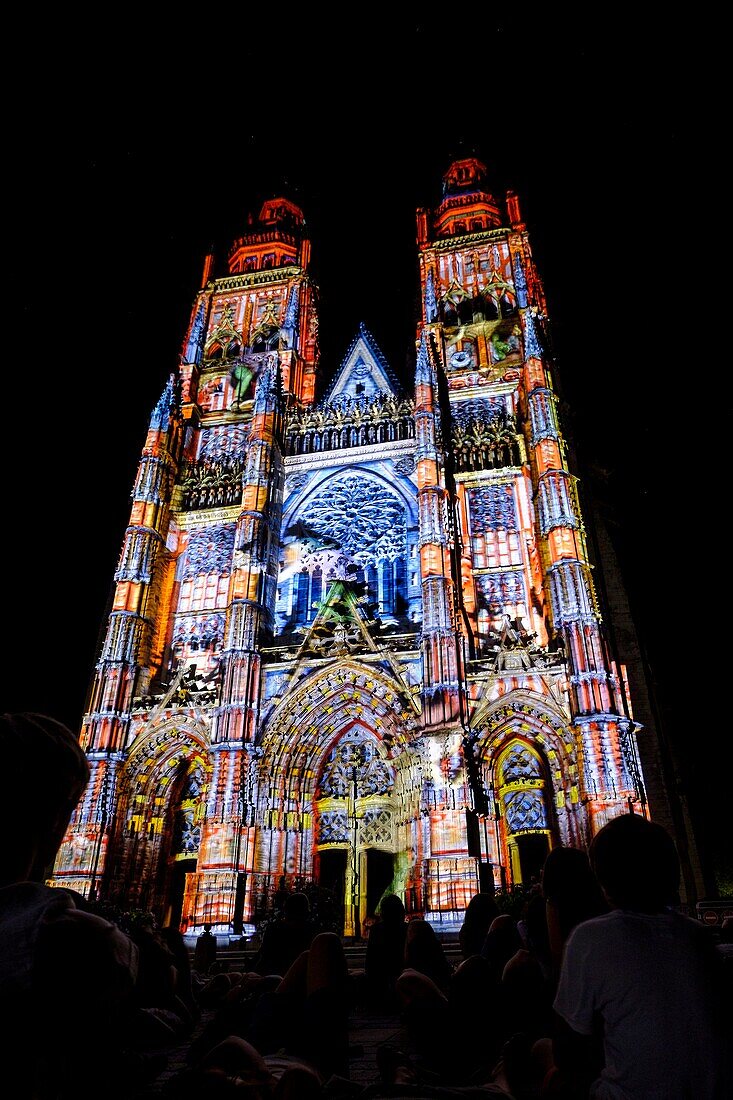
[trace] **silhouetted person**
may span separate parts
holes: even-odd
[[[429,975],[407,966],[397,978],[396,989],[401,1008],[403,1050],[393,1051],[381,1060],[392,1060],[392,1070],[407,1068],[406,1075],[391,1079],[403,1084],[411,1083],[449,1088],[468,1087],[479,1073],[485,1089],[492,1080],[504,1038],[505,1006],[498,991],[499,987],[489,963],[481,955],[472,955],[453,972],[445,989],[441,989]]]
[[[568,847],[557,847],[548,854],[543,867],[542,884],[550,959],[550,972],[553,983],[557,984],[566,940],[574,928],[585,920],[607,913],[609,908],[586,851]]]
[[[405,967],[406,917],[405,907],[400,897],[394,894],[387,894],[382,898],[378,908],[378,920],[370,927],[365,952],[365,976],[367,992],[371,1002],[386,1010],[398,1004],[395,992],[396,979]]]
[[[192,968],[200,975],[208,975],[211,967],[217,957],[217,942],[216,937],[212,930],[212,925],[208,922],[203,925],[203,931],[197,936],[192,964]]]
[[[663,827],[638,815],[628,814],[613,819],[596,834],[590,846],[591,864],[612,911],[577,925],[567,939],[554,1008],[569,1028],[564,1037],[559,1035],[555,1044],[555,1062],[560,1068],[576,1066],[595,1036],[602,1042],[602,1069],[590,1086],[590,1095],[607,1098],[722,1100],[733,1095],[731,1005],[726,996],[723,963],[705,927],[670,907],[677,901],[680,871],[675,845]]]
[[[169,1080],[165,1095],[170,1100],[221,1100],[229,1096],[243,1100],[315,1100],[323,1095],[323,1086],[318,1072],[301,1059],[290,1055],[263,1056],[251,1043],[237,1035],[230,1035],[209,1050],[190,1068]]]
[[[523,908],[523,913],[517,925],[524,946],[530,951],[541,967],[546,979],[550,978],[552,969],[550,945],[545,897],[542,893],[541,888],[537,888],[527,898]]]
[[[276,914],[281,915],[284,909],[285,903],[290,893],[285,876],[281,875],[279,880],[278,887],[274,895],[273,904]]]
[[[515,918],[508,913],[502,913],[493,920],[486,937],[480,954],[489,962],[493,978],[496,984],[500,983],[504,969],[507,963],[522,945],[522,941],[517,926]]]
[[[215,1078],[235,1076],[240,1091],[248,1080],[256,1090],[246,1095],[258,1096],[257,1087],[273,1090],[277,1081],[287,1079],[291,1092],[278,1085],[276,1095],[299,1099],[318,1094],[321,1086],[332,1074],[348,1077],[348,1038],[350,978],[342,941],[335,933],[325,932],[315,935],[308,949],[300,953],[282,977],[247,972],[241,975],[238,985],[222,998],[214,1016],[190,1050],[191,1069],[174,1081],[169,1096],[177,1098],[227,1094],[224,1083]],[[263,1097],[273,1094],[264,1090]],[[214,1091],[219,1084],[222,1093]]]
[[[467,959],[472,955],[479,955],[492,922],[500,914],[494,895],[490,893],[479,893],[472,896],[466,909],[463,922],[459,931],[459,943],[463,959]]]
[[[159,929],[158,934],[169,949],[173,957],[175,968],[175,994],[181,1005],[181,1011],[193,1027],[200,1017],[200,1007],[193,989],[192,970],[192,960],[181,931],[177,928],[169,925]]]
[[[11,1087],[14,1100],[80,1100],[99,1096],[100,1080],[104,1080],[107,1096],[122,1096],[135,1068],[116,1038],[121,1021],[126,1023],[138,968],[138,951],[133,941],[114,924],[89,911],[80,894],[44,885],[75,808],[89,781],[90,771],[86,757],[73,732],[53,718],[34,713],[0,714],[0,752],[9,781],[4,789],[5,832],[0,852],[0,1005],[2,1015],[0,1064],[3,1082]]]
[[[286,897],[282,915],[266,926],[262,938],[260,948],[252,964],[252,970],[261,975],[277,974],[282,977],[301,953],[309,948],[317,930],[311,918],[310,905],[307,895],[302,892],[293,892]]]
[[[446,993],[453,970],[432,925],[424,919],[412,919],[406,926],[405,958],[404,967],[416,970],[431,978],[438,988]]]
[[[138,947],[139,957],[138,975],[133,995],[133,1001],[137,1009],[134,1020],[137,1038],[137,1045],[153,1049],[169,1046],[192,1031],[193,1019],[186,1005],[178,993],[178,970],[176,957],[158,928],[151,912],[136,916],[130,930],[130,936]]]

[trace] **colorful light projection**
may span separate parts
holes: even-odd
[[[606,818],[630,802],[646,812],[624,671],[609,659],[573,476],[566,463],[550,364],[542,349],[547,307],[515,196],[508,197],[505,214],[486,187],[484,166],[470,158],[450,166],[439,207],[418,213],[418,255],[422,297],[413,394],[403,392],[370,331],[362,323],[324,395],[315,401],[319,363],[318,324],[303,214],[285,199],[269,201],[230,251],[228,272],[218,278],[208,257],[176,379],[172,377],[151,417],[82,738],[94,768],[90,791],[61,850],[53,880],[115,900],[132,898],[193,932],[206,922],[237,935],[263,918],[279,878],[329,891],[348,935],[358,935],[386,890],[400,892],[409,910],[441,926],[455,926],[477,888],[526,882],[551,844],[582,844]]]

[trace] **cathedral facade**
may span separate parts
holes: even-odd
[[[230,249],[227,272],[218,277],[208,260],[179,361],[150,419],[115,580],[114,596],[80,734],[93,775],[57,858],[52,881],[93,897],[143,908],[191,933],[208,921],[223,935],[253,929],[278,884],[316,884],[334,899],[344,936],[358,936],[385,892],[399,893],[409,910],[442,927],[454,926],[477,890],[509,888],[537,877],[548,850],[558,844],[582,847],[612,815],[650,812],[625,668],[609,642],[553,385],[545,298],[515,194],[495,200],[480,161],[468,157],[449,166],[438,207],[417,213],[417,253],[421,306],[415,341],[414,384],[403,389],[368,328],[360,324],[337,372],[321,383],[316,289],[310,273],[310,245],[302,211],[285,198],[272,199]]]

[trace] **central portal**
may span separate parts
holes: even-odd
[[[317,877],[319,889],[328,895],[329,906],[337,916],[340,934],[353,935],[360,939],[365,923],[376,917],[381,899],[394,888],[394,855],[390,852],[372,848],[360,849],[358,856],[359,875],[357,879],[353,872],[350,849],[346,847],[330,847],[319,850]]]
[[[317,787],[317,876],[320,887],[333,891],[336,904],[343,913],[343,935],[360,939],[364,920],[374,914],[382,894],[389,889],[394,873],[394,844],[391,794],[394,784],[394,770],[387,751],[373,731],[357,723],[334,745],[323,763]]]

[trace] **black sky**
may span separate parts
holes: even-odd
[[[396,20],[385,11],[350,11],[339,24],[310,14],[211,15],[212,22],[155,42],[133,22],[84,43],[69,22],[49,29],[14,87],[8,127],[5,215],[11,293],[5,320],[11,343],[4,370],[5,620],[6,655],[2,710],[42,709],[78,728],[130,504],[130,493],[149,415],[178,357],[205,255],[213,247],[223,264],[228,246],[266,197],[283,192],[302,206],[310,232],[321,295],[322,372],[330,378],[364,320],[397,373],[408,381],[413,366],[417,276],[415,209],[438,201],[442,175],[454,157],[474,153],[487,164],[494,194],[517,190],[548,299],[566,425],[605,502],[638,627],[674,744],[683,747],[692,723],[705,726],[699,695],[678,672],[682,641],[690,629],[689,598],[672,538],[689,519],[690,478],[678,449],[670,448],[671,422],[679,417],[676,379],[689,372],[690,341],[681,334],[679,279],[698,246],[679,227],[704,183],[690,149],[689,36],[682,27],[643,33],[616,14],[581,23],[552,12],[505,17],[444,11],[437,26],[416,6]],[[691,786],[704,773],[701,763],[685,770]]]

